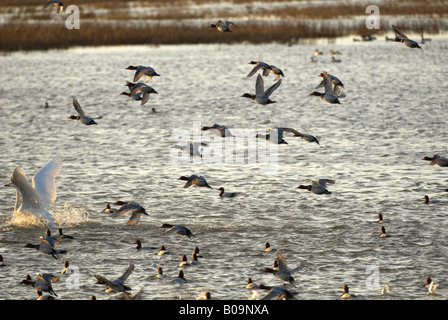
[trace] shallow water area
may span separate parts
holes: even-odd
[[[19,285],[28,273],[60,273],[64,259],[79,270],[79,287],[70,286],[68,274],[52,285],[59,299],[117,299],[120,294],[106,294],[103,285],[96,284],[95,273],[115,280],[132,261],[136,267],[126,283],[135,294],[143,287],[143,299],[194,299],[201,291],[209,290],[213,299],[248,299],[252,294],[245,286],[247,278],[268,285],[278,285],[282,282],[262,269],[271,266],[277,253],[263,251],[266,240],[285,256],[291,269],[301,262],[306,267],[294,275],[299,299],[337,300],[345,283],[359,299],[447,299],[446,282],[448,233],[446,229],[448,174],[447,168],[432,166],[421,158],[435,154],[448,156],[446,128],[448,93],[445,88],[448,38],[434,38],[420,50],[410,49],[396,43],[383,41],[363,42],[342,41],[301,45],[208,45],[99,47],[1,55],[0,140],[0,171],[4,186],[16,166],[20,166],[30,180],[36,171],[60,153],[66,162],[56,179],[58,197],[52,209],[64,233],[74,236],[75,240],[64,240],[56,248],[66,250],[59,261],[24,246],[27,242],[37,244],[45,233],[46,226],[13,217],[15,190],[0,187],[0,252],[6,265],[0,269],[0,299],[36,299],[33,288]],[[181,162],[181,154],[170,147],[188,138],[199,137],[212,148],[223,141],[200,131],[200,126],[224,124],[231,130],[249,132],[247,140],[270,127],[289,127],[320,137],[320,146],[285,134],[286,145],[279,145],[272,163],[238,161],[234,149],[225,161],[220,158]],[[280,86],[271,97],[276,103],[264,107],[240,96],[245,92],[254,93],[256,76],[248,78],[252,60],[261,60],[282,68],[285,75]],[[127,65],[151,65],[161,75],[147,83],[157,91],[144,106],[120,94],[134,75]],[[345,97],[340,105],[331,105],[310,94],[321,80],[318,76],[323,71],[336,75],[344,84]],[[119,200],[140,202],[148,213],[136,226],[126,226],[129,216],[114,218],[103,212],[105,205]],[[196,245],[201,249],[201,264],[184,269],[187,283],[181,286],[170,282],[178,273],[182,254],[190,257]],[[86,126],[67,118],[74,113],[72,98],[77,99],[88,115],[102,115],[95,126]],[[329,185],[330,195],[315,195],[297,186],[319,178],[335,179],[337,183]],[[213,188],[184,188],[180,175],[202,174]],[[189,227],[197,237],[164,234],[161,223],[180,224]],[[429,296],[424,284],[427,275],[439,284],[438,295]],[[383,214],[389,238],[379,238],[378,212]],[[221,186],[230,192],[239,192],[236,198],[220,199],[218,190]],[[330,63],[329,49],[342,51],[340,63]],[[137,251],[133,242],[137,239],[158,249]],[[316,48],[325,53],[314,63],[309,62]],[[161,257],[156,254],[162,244],[172,253]],[[166,279],[156,279],[158,266],[163,267]],[[265,87],[272,85],[274,76],[264,77]],[[424,194],[439,203],[424,204]],[[389,285],[390,294],[380,294],[383,285]],[[262,174],[267,166],[274,170],[271,175]],[[251,154],[249,145],[238,146]]]

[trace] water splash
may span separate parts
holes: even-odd
[[[76,208],[66,203],[62,206],[53,208],[52,213],[55,222],[57,226],[62,227],[73,227],[85,222],[88,221],[88,214],[84,208]],[[48,226],[48,221],[44,219],[40,219],[31,213],[25,212],[14,212],[13,216],[7,221],[12,225],[19,227],[34,226]]]

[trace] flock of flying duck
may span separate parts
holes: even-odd
[[[12,172],[10,184],[5,185],[16,187],[16,198],[14,212],[30,212],[39,218],[47,221],[50,226],[56,226],[53,216],[47,209],[57,198],[55,180],[63,164],[63,159],[59,154],[33,176],[31,186],[22,170],[18,167]],[[259,71],[255,86],[255,94],[244,93],[242,97],[248,98],[259,104],[264,105],[275,103],[270,97],[281,84],[284,75],[281,69],[261,61],[252,61],[248,64],[255,65],[246,77],[251,77]],[[246,288],[250,289],[257,288],[269,291],[261,299],[294,299],[294,279],[292,275],[302,269],[302,264],[293,269],[288,269],[285,257],[277,252],[277,258],[274,262],[274,268],[265,268],[264,272],[271,273],[284,282],[281,286],[255,285],[252,280],[248,279]],[[129,66],[125,69],[135,70],[133,82],[125,81],[129,91],[120,93],[136,101],[140,101],[143,106],[149,99],[149,95],[158,93],[148,83],[153,77],[160,76],[152,67],[141,66]],[[318,75],[323,79],[315,89],[324,88],[324,92],[313,91],[311,95],[318,96],[327,103],[340,104],[339,99],[346,97],[342,92],[344,85],[336,76],[323,72]],[[39,245],[27,243],[25,247],[35,249],[41,253],[50,255],[60,261],[59,255],[66,251],[56,249],[56,245],[72,237],[63,234],[59,227],[59,235],[53,236],[48,228],[45,236],[41,236]],[[113,204],[121,206],[115,210],[108,203],[104,211],[114,217],[120,217],[126,214],[131,214],[126,225],[136,225],[142,216],[149,214],[139,203],[118,201]],[[142,291],[135,295],[128,294],[130,288],[124,284],[134,269],[134,265],[131,263],[122,275],[112,281],[101,275],[95,275],[97,283],[106,285],[106,292],[122,292],[124,299],[139,299]],[[60,277],[50,274],[37,274],[37,279],[33,281],[28,274],[22,284],[29,285],[35,289],[39,299],[49,299],[57,295],[52,288],[52,283],[58,281]],[[320,143],[317,138],[309,134],[299,132],[292,128],[270,128],[267,135],[257,135],[257,137],[278,144],[288,144],[284,139],[284,133],[292,133],[294,137],[299,137],[308,142]],[[335,179],[311,179],[312,185],[299,185],[297,189],[304,189],[318,195],[331,194],[326,184],[335,184]],[[86,114],[77,100],[73,98],[73,104],[78,115],[72,115],[68,118],[79,121],[82,125],[96,125],[95,121],[103,116],[90,117]],[[184,189],[191,186],[212,188],[202,176],[182,176],[178,179],[185,181]],[[193,156],[202,156],[198,147],[206,147],[207,143],[188,143],[184,146],[177,145],[171,146]],[[193,237],[194,235],[189,228],[179,225],[162,224],[160,228],[167,229],[165,233],[173,233]],[[201,130],[224,137],[234,137],[226,126],[216,124],[208,127],[204,126]],[[421,48],[418,43],[410,39],[395,26],[392,26],[396,34],[395,40],[410,48]],[[448,167],[448,159],[436,154],[432,157],[424,157],[423,160],[430,161],[430,165]],[[230,28],[235,23],[220,20],[216,23],[209,26],[221,32],[231,32]],[[181,267],[192,264],[198,264],[199,250],[196,246],[192,256],[193,260],[189,262],[186,256],[182,255]],[[274,84],[265,90],[262,75],[266,77],[271,73],[275,75]],[[429,293],[436,293],[437,286],[428,276],[426,280]],[[63,4],[56,0],[50,0],[46,6],[54,5],[58,7],[58,12],[62,11]],[[342,298],[352,298],[348,286],[344,284]],[[237,194],[226,192],[221,186],[219,197],[233,197]],[[181,283],[186,282],[182,269],[174,282]],[[135,240],[137,251],[154,247],[142,247],[140,240]],[[159,266],[157,278],[167,277]],[[381,237],[387,237],[384,226],[381,226]],[[65,260],[62,275],[66,272],[69,265]],[[167,254],[166,249],[162,246],[158,254]],[[267,242],[265,252],[274,250]],[[210,292],[205,292],[204,299],[210,299]],[[5,265],[0,254],[0,267]],[[425,195],[425,203],[429,203],[429,198]],[[378,214],[380,224],[384,218]],[[43,292],[48,292],[51,296],[43,296]],[[144,82],[137,82],[144,76]],[[389,291],[386,286],[382,291]]]

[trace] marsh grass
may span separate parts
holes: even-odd
[[[231,3],[245,5],[236,10],[226,1],[197,0],[193,1],[174,0],[168,2],[164,0],[131,1],[115,0],[88,0],[64,1],[64,5],[76,4],[80,8],[81,28],[68,30],[65,25],[66,13],[58,15],[51,9],[42,10],[44,2],[36,6],[36,0],[22,0],[19,9],[13,6],[18,2],[10,0],[2,0],[0,4],[0,13],[12,13],[0,27],[0,51],[35,50],[42,50],[54,48],[67,48],[73,46],[87,46],[141,44],[155,45],[162,44],[231,43],[265,43],[269,42],[292,43],[321,38],[331,38],[364,34],[379,35],[391,32],[389,19],[408,32],[435,34],[448,30],[445,17],[448,13],[448,6],[445,1],[436,1],[414,0],[382,1],[378,3],[381,15],[381,30],[369,30],[365,27],[366,7],[365,2],[353,3],[338,2],[334,5],[306,5],[306,1],[299,1],[299,5],[291,5],[291,1],[275,1],[279,6],[266,7],[269,0],[235,0]],[[239,24],[232,33],[221,33],[208,27],[208,24],[224,17]]]

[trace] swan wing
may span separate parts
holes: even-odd
[[[63,159],[59,154],[45,166],[40,170],[36,173],[32,180],[34,189],[40,198],[44,206],[51,204],[53,204],[57,197],[55,179],[61,169],[63,165]]]

